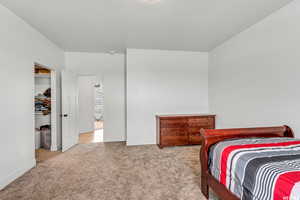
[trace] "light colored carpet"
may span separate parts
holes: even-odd
[[[96,144],[80,144],[65,153],[61,154],[56,157],[42,163],[11,184],[0,193],[0,200],[105,200],[206,200],[200,190],[200,175],[199,152],[200,146],[184,147],[166,148],[162,150],[155,145],[128,147],[123,143],[98,143]]]

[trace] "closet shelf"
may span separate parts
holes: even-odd
[[[46,115],[43,114],[43,112],[38,111],[34,113],[36,114],[34,115],[40,115],[47,116],[51,114],[52,113],[50,113]]]
[[[35,74],[35,78],[51,78],[50,74]]]
[[[35,99],[46,100],[44,99],[48,100],[51,100],[51,97],[39,96],[35,96]]]

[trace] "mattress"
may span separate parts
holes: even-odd
[[[238,197],[243,200],[300,200],[300,140],[292,138],[284,138],[255,138],[239,139],[225,140],[214,145],[210,148],[209,157],[209,168],[212,175],[222,184]]]

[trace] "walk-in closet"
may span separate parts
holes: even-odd
[[[35,64],[34,73],[34,80],[35,84],[34,97],[35,121],[35,143],[36,157],[37,163],[48,159],[58,152],[51,152],[52,135],[51,124],[51,113],[52,115],[51,109],[52,105],[51,96],[52,87],[51,89],[51,70],[42,67]]]

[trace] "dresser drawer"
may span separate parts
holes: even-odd
[[[188,130],[189,134],[200,134],[200,130],[203,129],[214,129],[213,125],[209,125],[211,126],[199,126],[189,127]]]
[[[160,128],[178,128],[183,127],[181,128],[187,127],[188,123],[187,125],[187,120],[185,119],[164,119],[160,121]]]
[[[213,125],[214,121],[214,119],[210,117],[201,117],[197,118],[192,118],[188,119],[188,126],[191,127],[211,127]]]
[[[176,146],[187,145],[189,142],[188,132],[186,128],[182,128],[178,127],[180,128],[161,128],[160,131],[160,139],[161,145],[166,146]]]
[[[186,128],[161,128],[161,136],[184,136],[188,135],[188,132]]]
[[[186,133],[186,135],[182,135],[170,136],[171,135],[164,136],[161,138],[160,142],[162,146],[177,146],[188,145],[189,143],[189,137]]]

